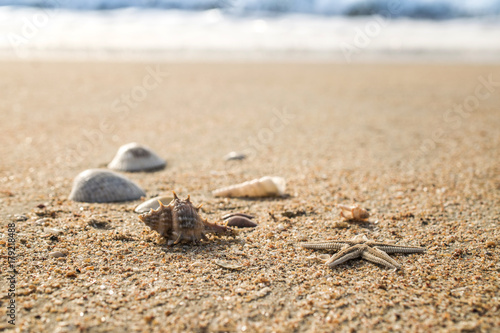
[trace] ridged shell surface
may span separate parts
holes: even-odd
[[[286,187],[286,182],[284,178],[280,177],[274,177],[266,176],[261,178],[219,189],[213,191],[212,194],[217,197],[261,197],[280,196],[284,195]]]
[[[99,203],[114,202],[122,202],[136,200],[146,195],[140,187],[130,180],[123,176],[109,170],[95,169],[90,169],[82,172],[75,178],[72,190],[68,199],[79,202]]]
[[[145,201],[136,207],[134,211],[137,213],[146,213],[150,211],[151,209],[155,210],[159,208],[160,206],[159,200],[163,203],[169,203],[174,199],[173,196],[169,195],[165,195],[163,196],[159,196]]]
[[[122,171],[132,172],[157,170],[165,167],[166,162],[150,149],[135,143],[130,143],[120,147],[117,153],[113,159],[108,165],[108,168],[115,170]]]

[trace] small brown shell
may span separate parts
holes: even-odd
[[[229,218],[225,221],[227,221],[226,225],[228,226],[242,228],[250,228],[257,227],[257,224],[251,220],[243,216],[234,216]]]
[[[338,206],[341,210],[340,214],[341,216],[342,217],[348,221],[366,221],[369,217],[370,216],[367,210],[366,210],[362,208],[357,204],[350,206],[339,204]]]

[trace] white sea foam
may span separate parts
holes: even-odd
[[[500,61],[500,16],[477,18],[457,18],[450,20],[419,20],[406,18],[388,19],[383,16],[365,16],[355,17],[300,14],[268,15],[236,15],[217,9],[198,11],[142,9],[131,8],[103,11],[79,11],[56,8],[50,9],[0,7],[0,54],[10,57],[28,58],[32,57],[57,56],[92,58],[104,57],[178,59],[202,58],[212,57],[225,59],[232,58],[314,58],[339,61],[361,61],[373,58],[385,59],[388,55],[419,58],[428,56],[478,61]]]

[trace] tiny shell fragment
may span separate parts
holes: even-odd
[[[339,204],[337,207],[341,209],[340,216],[349,221],[364,221],[368,219],[369,215],[368,211],[362,208],[357,204],[350,206]]]
[[[49,257],[56,258],[65,257],[67,254],[60,251],[55,251],[50,253],[49,252]]]
[[[241,269],[243,266],[239,264],[232,264],[226,261],[220,260],[216,260],[215,263],[217,265],[224,268],[229,269],[238,270],[236,269]]]
[[[266,296],[271,292],[271,288],[267,287],[264,287],[264,288],[260,290],[255,293],[255,298],[261,298]]]
[[[317,259],[324,262],[328,261],[331,257],[330,255],[326,254],[320,254],[316,256]]]

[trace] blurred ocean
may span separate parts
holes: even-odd
[[[500,62],[500,0],[289,0],[72,0],[0,0],[0,56],[20,58],[54,57],[65,58],[106,58],[141,59],[148,58],[171,59],[274,59],[309,59],[354,61],[395,59],[399,58]]]

